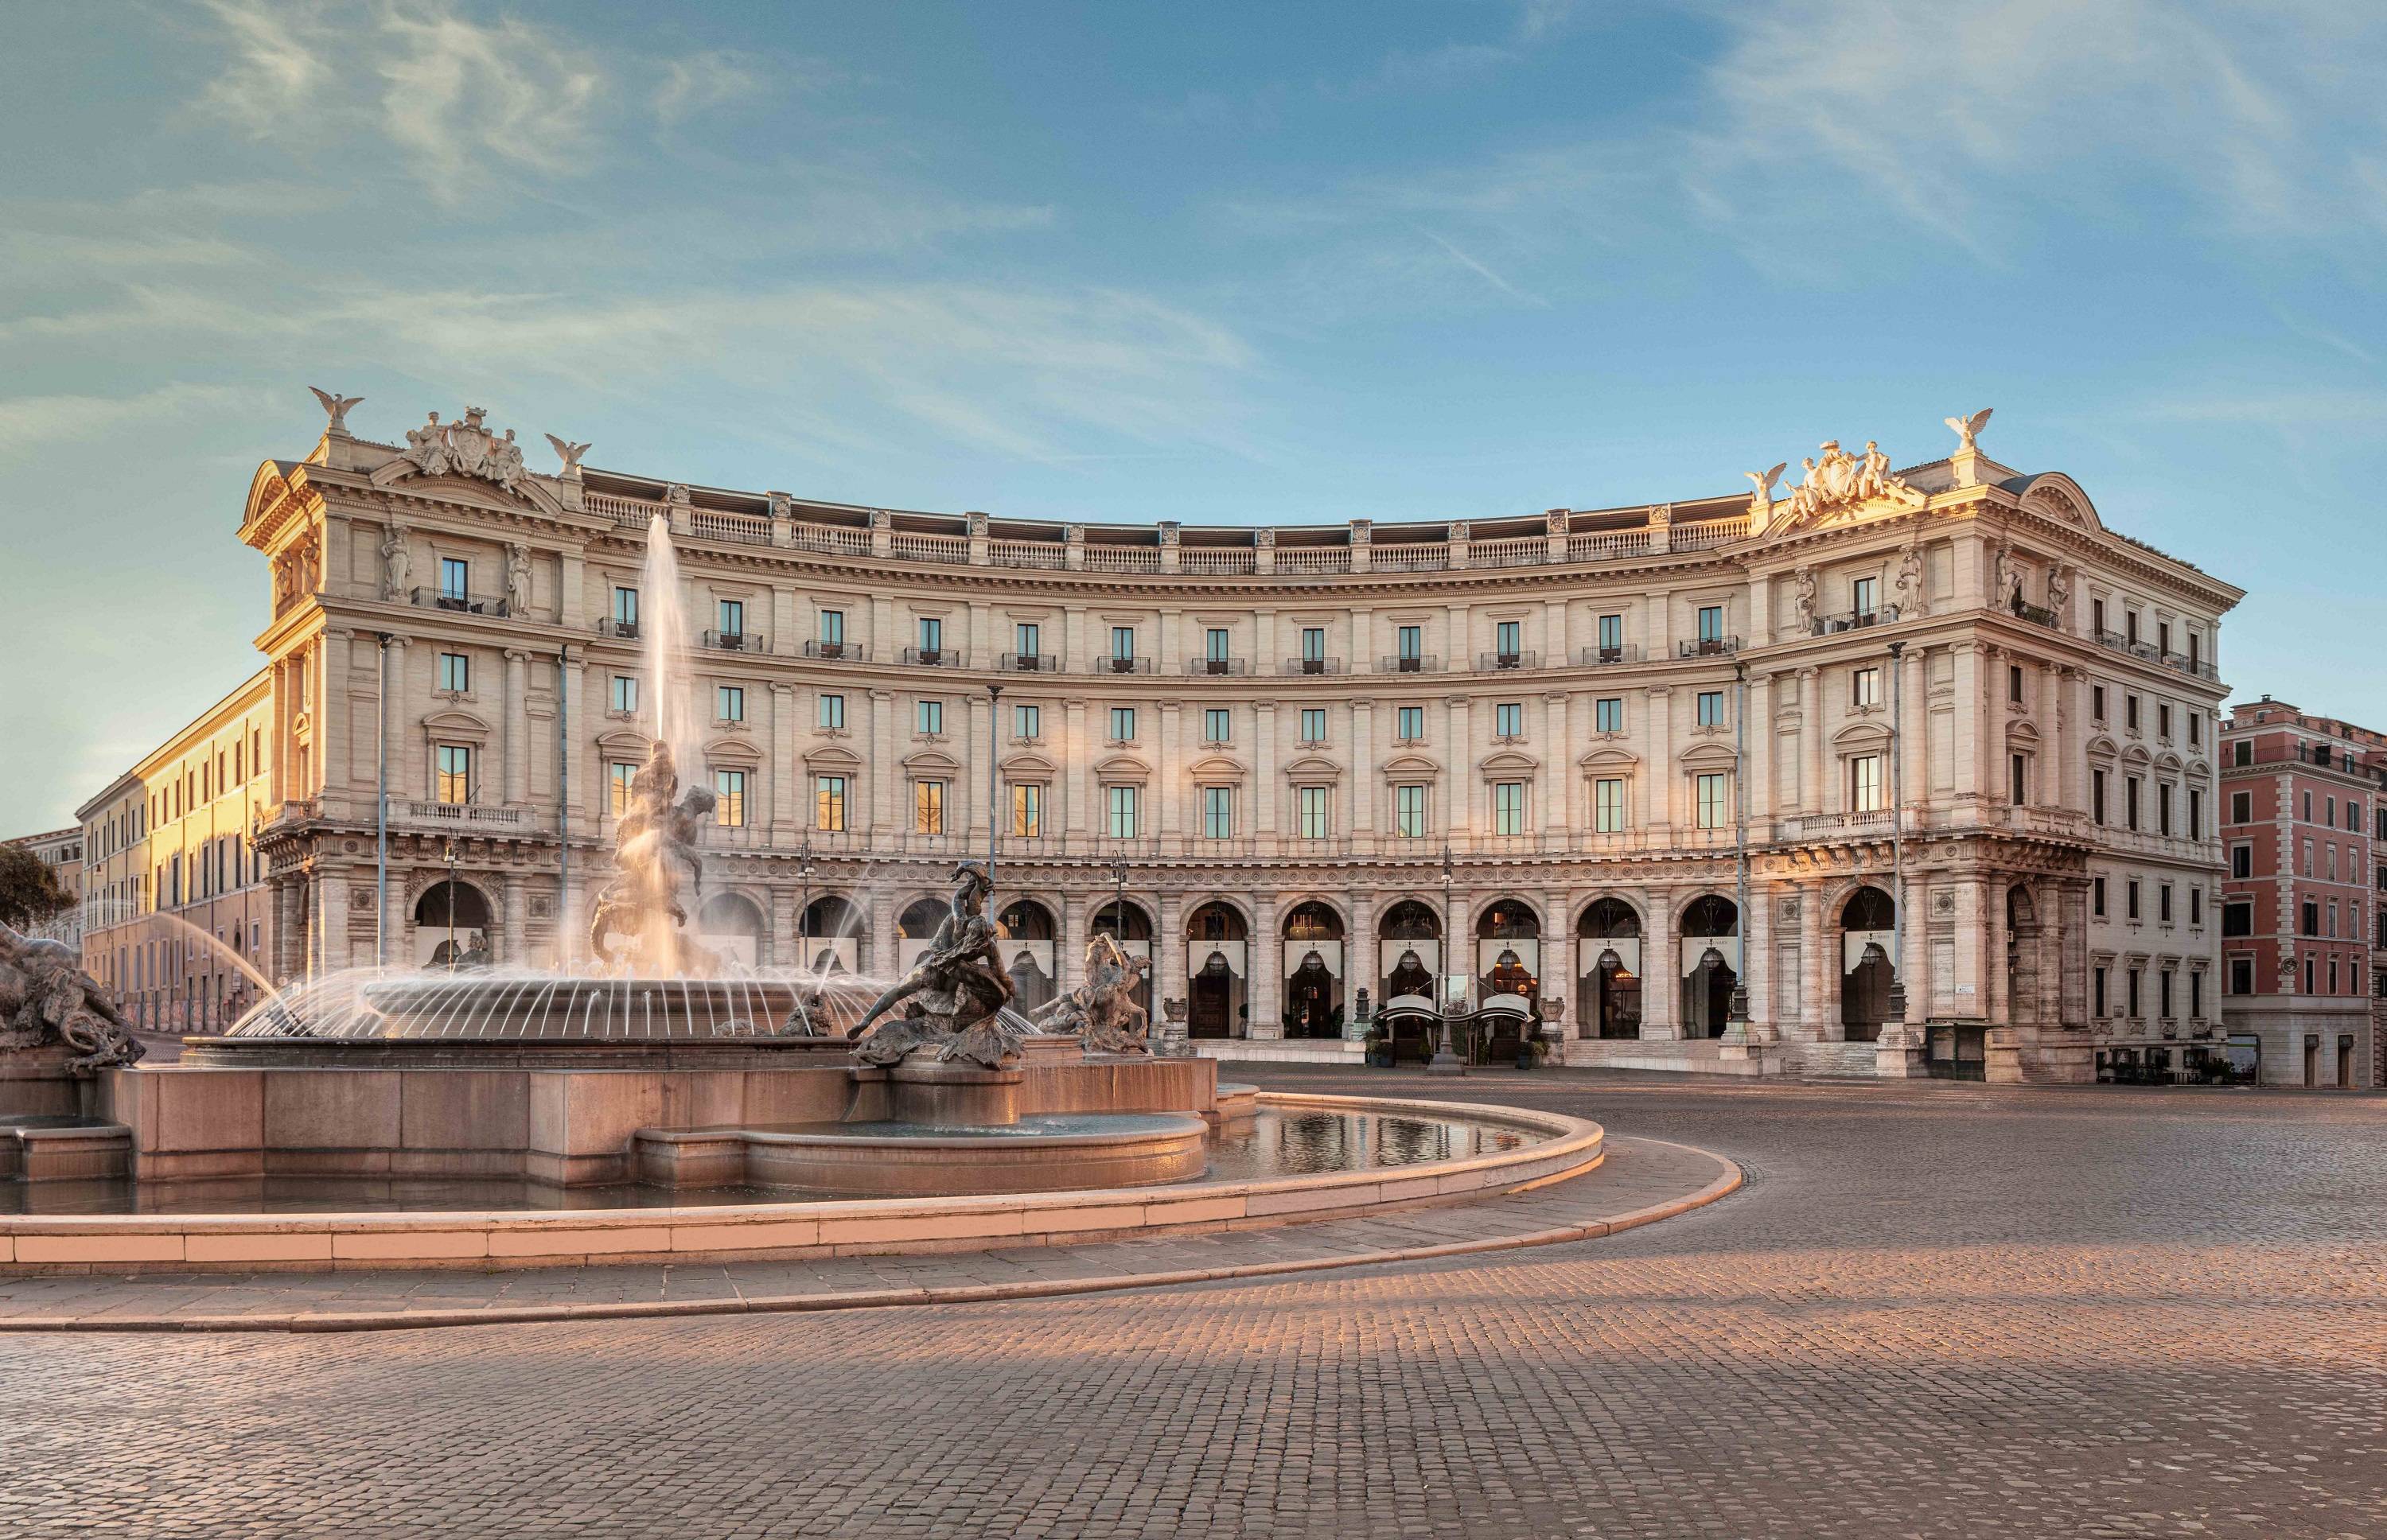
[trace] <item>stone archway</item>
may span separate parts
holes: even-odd
[[[492,908],[485,892],[469,880],[443,878],[428,886],[415,903],[412,913],[413,957],[418,966],[486,966],[491,960]]]
[[[1643,999],[1642,925],[1639,915],[1623,900],[1606,896],[1587,907],[1577,924],[1578,953],[1590,963],[1580,982],[1579,1037],[1629,1041],[1641,1035]]]
[[[1888,951],[1894,926],[1894,905],[1888,893],[1868,884],[1853,890],[1840,908],[1839,926],[1841,940],[1840,1016],[1845,1041],[1875,1043],[1888,1018],[1890,988],[1895,977],[1895,962]]]
[[[1026,1014],[1048,1003],[1057,991],[1057,926],[1051,909],[1038,900],[1021,897],[1004,905],[997,918],[1004,935],[998,952],[1015,990],[1014,1008]]]
[[[1729,1016],[1729,999],[1738,978],[1727,953],[1737,952],[1740,920],[1737,905],[1731,900],[1711,893],[1694,899],[1684,911],[1679,928],[1688,969],[1681,975],[1682,1035],[1686,1038],[1719,1038],[1724,1034]]]

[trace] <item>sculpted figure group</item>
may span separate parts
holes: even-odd
[[[641,968],[664,977],[699,971],[713,961],[707,953],[678,933],[688,916],[676,898],[682,871],[701,895],[702,862],[697,847],[701,829],[714,813],[716,799],[713,791],[698,785],[680,794],[673,755],[667,743],[657,739],[630,786],[630,809],[619,822],[614,857],[616,875],[600,895],[589,929],[590,953],[608,967],[621,966],[612,943],[620,934],[640,938],[647,951],[660,943],[670,956],[640,955]]]
[[[999,928],[983,910],[992,884],[983,863],[965,860],[955,867],[956,891],[928,948],[903,978],[887,990],[846,1035],[858,1043],[856,1057],[868,1066],[893,1066],[916,1051],[930,1050],[938,1062],[960,1061],[1000,1069],[1015,1062],[1025,1031],[1018,1016],[1004,1015],[1015,990],[998,957]],[[880,1018],[901,1004],[904,1013],[882,1023]]]
[[[59,941],[31,938],[0,922],[0,1051],[25,1050],[60,1041],[76,1052],[68,1067],[81,1072],[136,1063],[146,1052],[128,1023],[108,1003],[102,987],[81,968],[75,950]]]
[[[1086,951],[1086,983],[1049,1002],[1030,1018],[1042,1032],[1078,1034],[1089,1050],[1105,1053],[1148,1053],[1149,1015],[1133,998],[1146,964],[1144,960],[1130,956],[1114,937],[1099,932],[1091,939]]]

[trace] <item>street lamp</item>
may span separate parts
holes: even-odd
[[[802,905],[799,923],[799,970],[809,969],[813,961],[809,947],[810,888],[813,873],[813,856],[807,828],[799,853],[799,871],[802,887]]]
[[[1749,941],[1752,929],[1749,915],[1749,872],[1747,821],[1748,791],[1745,760],[1747,701],[1747,663],[1736,660],[1733,670],[1736,683],[1734,774],[1736,800],[1736,896],[1737,927],[1741,941],[1741,954],[1727,1004],[1726,1040],[1746,1042],[1749,1036],[1748,977]]]
[[[1890,642],[1888,649],[1891,662],[1890,698],[1891,789],[1893,877],[1892,911],[1892,971],[1886,1009],[1888,1022],[1894,1039],[1901,1048],[1912,1045],[1905,1025],[1907,1007],[1902,934],[1907,898],[1902,877],[1902,762],[1903,756],[1901,662],[1905,643],[1902,639]]]
[[[988,803],[987,913],[991,915],[997,913],[993,900],[998,831],[1000,714],[999,703],[1004,686],[991,682],[989,686],[990,707],[989,758],[987,774]]]
[[[457,957],[456,934],[457,852],[455,840],[450,838],[443,840],[443,852],[448,872],[448,966],[451,973],[456,970]]]
[[[1115,898],[1113,913],[1114,938],[1121,942],[1123,950],[1126,938],[1126,928],[1124,921],[1124,882],[1129,870],[1129,865],[1124,852],[1114,857],[1110,865],[1115,884]]]
[[[1444,937],[1437,1013],[1440,1028],[1439,1046],[1425,1068],[1428,1074],[1464,1076],[1467,1072],[1466,1062],[1452,1050],[1450,1022],[1452,962],[1458,940],[1453,909],[1454,864],[1448,839],[1445,840],[1441,855],[1444,892],[1443,924]]]

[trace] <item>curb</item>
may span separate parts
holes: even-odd
[[[562,1321],[818,1312],[1023,1300],[1249,1279],[1386,1264],[1415,1262],[1599,1238],[1668,1218],[1716,1202],[1744,1185],[1743,1168],[1713,1151],[1675,1142],[1642,1139],[1639,1143],[1694,1151],[1724,1168],[1714,1180],[1693,1193],[1598,1219],[1519,1234],[1358,1254],[1231,1266],[999,1284],[960,1285],[676,1301],[649,1301],[472,1309],[223,1316],[58,1316],[0,1319],[0,1332],[222,1333],[233,1332],[335,1333]]]

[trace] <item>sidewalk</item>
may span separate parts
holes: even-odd
[[[1594,1238],[1710,1204],[1739,1187],[1742,1173],[1730,1160],[1687,1145],[1610,1136],[1606,1162],[1594,1172],[1526,1193],[1471,1203],[1417,1207],[1377,1217],[1091,1244],[779,1262],[577,1267],[506,1271],[423,1270],[0,1277],[0,1331],[336,1332],[580,1319],[822,1310],[1040,1297],[1397,1262]]]

